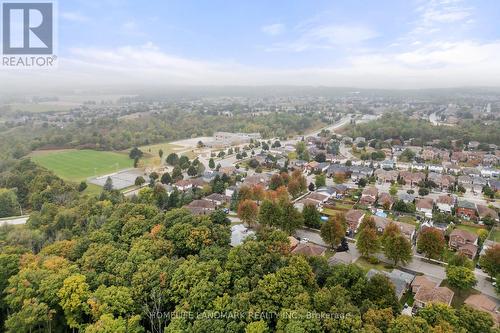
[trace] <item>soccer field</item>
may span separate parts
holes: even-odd
[[[96,175],[103,175],[115,172],[124,169],[129,168],[133,166],[133,162],[126,154],[122,153],[100,151],[88,150],[63,150],[59,151],[35,152],[32,156],[32,160],[44,167],[52,171],[65,180],[75,181],[81,181]]]

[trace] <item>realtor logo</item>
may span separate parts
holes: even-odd
[[[2,65],[9,67],[53,67],[54,63],[57,58],[54,54],[55,44],[54,35],[54,3],[47,1],[35,2],[38,0],[33,0],[33,2],[24,2],[8,1],[2,3],[2,55],[3,53]]]
[[[53,3],[3,3],[3,54],[21,55],[46,54],[53,54]]]

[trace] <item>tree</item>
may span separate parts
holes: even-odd
[[[315,176],[315,184],[316,188],[323,187],[326,185],[326,175],[322,174],[319,174]]]
[[[494,324],[494,322],[490,314],[483,311],[477,310],[467,305],[463,305],[457,312],[458,322],[458,327],[465,328],[466,332],[480,333],[485,332],[490,332]]]
[[[133,148],[132,148],[129,154],[129,158],[132,159],[140,159],[143,155],[143,153],[139,148],[135,147]]]
[[[135,186],[141,186],[145,183],[145,179],[141,176],[137,176],[139,177],[136,177],[134,184],[135,182]]]
[[[192,177],[196,176],[197,174],[197,169],[192,165],[188,167],[187,174]]]
[[[418,194],[421,196],[425,196],[429,194],[430,193],[429,189],[424,187],[420,187],[418,191]]]
[[[421,232],[417,243],[417,247],[418,251],[424,253],[426,257],[432,259],[436,259],[440,258],[444,250],[445,244],[445,240],[443,235],[441,231],[435,228],[426,228]]]
[[[78,186],[78,191],[81,192],[85,191],[85,190],[88,186],[86,182],[85,181],[81,181],[79,185]]]
[[[108,176],[106,180],[103,188],[105,192],[106,191],[109,192],[113,190],[113,182],[111,178],[111,177]]]
[[[215,167],[215,163],[213,158],[210,158],[209,161],[209,165],[208,163],[209,168],[213,170]]]
[[[476,278],[473,271],[466,267],[458,266],[454,266],[448,265],[446,268],[446,274],[448,283],[452,286],[462,291],[468,290],[475,286],[477,282]]]
[[[314,183],[310,182],[312,183],[309,183],[308,188],[308,190],[312,192],[313,191],[315,190],[315,186]]]
[[[482,269],[486,272],[492,277],[494,277],[500,274],[500,244],[495,244],[494,246],[490,247],[486,250],[484,255],[481,256],[479,262]]]
[[[56,293],[60,300],[60,305],[64,312],[69,326],[73,328],[77,328],[84,323],[85,317],[89,310],[87,302],[91,293],[85,276],[81,274],[75,274],[65,279],[62,288]]]
[[[166,159],[167,164],[168,164],[172,166],[176,166],[179,162],[179,157],[176,153],[172,153],[168,155]]]
[[[316,229],[319,229],[321,226],[321,215],[319,211],[317,209],[315,205],[311,204],[306,204],[304,207],[302,212],[305,226]]]
[[[160,183],[167,185],[165,184],[169,184],[172,183],[172,179],[169,173],[167,172],[165,172],[161,177],[160,181],[162,182]]]
[[[391,186],[389,190],[389,194],[392,196],[395,196],[397,193],[398,189],[396,185],[394,184],[392,185]]]
[[[258,207],[255,201],[247,199],[242,201],[241,201],[238,206],[238,216],[243,222],[249,226],[255,226],[256,222],[257,222],[258,212]]]
[[[366,178],[361,178],[358,182],[358,187],[363,188],[367,185],[368,182]]]
[[[332,247],[336,247],[345,236],[347,228],[346,224],[345,215],[341,214],[339,214],[330,217],[328,221],[324,223],[321,227],[321,235],[322,239]]]
[[[321,152],[322,153],[318,153],[315,157],[316,158],[314,158],[316,162],[322,163],[326,161],[326,156],[325,154]]]
[[[16,195],[14,191],[7,189],[0,189],[0,218],[5,217],[15,216],[20,214],[19,203]]]
[[[368,257],[373,254],[379,251],[380,247],[380,241],[377,235],[377,231],[373,222],[373,226],[368,222],[369,220],[373,221],[373,219],[369,218],[368,219],[364,219],[360,227],[360,229],[357,242],[356,241],[356,246],[359,251],[363,257]]]
[[[183,179],[183,176],[181,168],[179,166],[175,166],[172,172],[172,181],[177,181]]]
[[[162,158],[164,154],[163,150],[161,149],[159,149],[158,154],[160,159],[162,159]]]
[[[425,333],[430,332],[430,328],[426,321],[422,318],[418,317],[413,317],[405,315],[400,315],[391,322],[389,326],[388,333]]]
[[[387,235],[384,239],[383,243],[384,245],[384,253],[387,258],[393,260],[396,267],[400,261],[404,264],[408,263],[412,257],[412,251],[410,242],[406,238],[398,229],[399,233]]]

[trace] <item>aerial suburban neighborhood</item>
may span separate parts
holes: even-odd
[[[500,333],[500,0],[322,1],[253,1],[0,0],[0,313],[0,332],[18,333]]]

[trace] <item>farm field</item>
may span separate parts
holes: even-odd
[[[84,180],[95,175],[103,175],[125,169],[133,166],[133,161],[129,158],[127,154],[111,152],[88,150],[60,150],[58,151],[40,151],[32,154],[32,160],[55,173],[63,179],[76,182]]]

